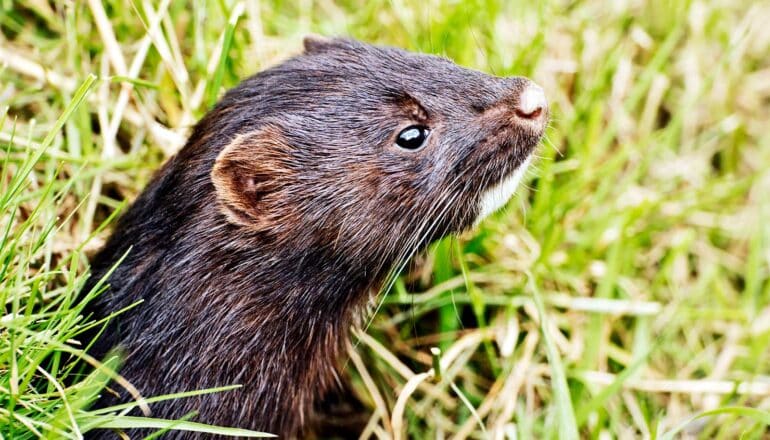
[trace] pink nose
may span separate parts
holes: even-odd
[[[530,82],[522,92],[519,98],[519,102],[515,109],[516,115],[520,118],[535,121],[543,118],[547,108],[547,103],[543,89],[535,83]]]

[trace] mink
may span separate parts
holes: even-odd
[[[105,276],[109,287],[88,306],[93,318],[104,318],[119,310],[135,305],[111,319],[89,352],[101,358],[115,348],[124,356],[120,373],[145,397],[238,384],[237,390],[153,403],[152,417],[175,419],[195,411],[194,421],[271,432],[287,439],[312,435],[311,412],[320,399],[339,387],[341,365],[351,326],[358,324],[383,283],[417,252],[436,239],[468,229],[504,204],[513,193],[547,125],[548,109],[542,89],[524,77],[497,77],[461,67],[443,57],[412,53],[397,48],[373,46],[350,39],[307,37],[303,53],[250,77],[228,92],[194,127],[186,145],[162,167],[118,222],[104,247],[93,257],[88,289]],[[117,395],[104,391],[100,406],[132,400],[117,384]],[[164,438],[205,438],[202,434],[172,430]],[[91,438],[118,438],[110,430],[94,430]]]

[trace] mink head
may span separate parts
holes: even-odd
[[[336,257],[383,264],[382,258],[394,260],[446,234],[462,231],[503,205],[511,196],[544,132],[548,111],[541,88],[521,77],[500,78],[463,68],[442,57],[416,54],[393,48],[376,47],[349,40],[307,38],[304,53],[247,80],[227,94],[212,113],[235,129],[218,131],[230,134],[222,144],[211,172],[220,215],[236,229],[291,248],[326,249]]]

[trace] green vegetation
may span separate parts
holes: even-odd
[[[499,75],[527,75],[544,87],[552,105],[552,126],[524,188],[507,209],[463,237],[446,240],[417,258],[387,296],[365,332],[357,335],[348,368],[357,394],[374,411],[366,435],[387,438],[481,438],[765,438],[770,422],[770,200],[770,8],[766,2],[730,1],[569,2],[376,0],[367,2],[324,0],[237,2],[230,0],[182,2],[0,0],[0,302],[0,435],[4,438],[75,438],[93,426],[122,427],[153,424],[112,411],[88,411],[88,406],[113,374],[115,358],[94,370],[97,360],[84,358],[78,334],[92,324],[81,317],[82,303],[73,301],[87,275],[87,257],[104,241],[111,219],[144,187],[154,170],[181,146],[190,127],[223,92],[244,77],[299,51],[304,34],[349,35],[366,41],[446,55],[459,63]],[[179,420],[175,428],[199,429],[199,425]]]

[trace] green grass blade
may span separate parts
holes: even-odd
[[[546,314],[544,305],[539,290],[536,285],[534,275],[528,274],[527,288],[532,293],[535,304],[537,308],[540,322],[540,329],[546,348],[546,352],[551,371],[551,380],[557,412],[558,438],[564,440],[575,440],[579,439],[578,430],[578,425],[576,421],[570,392],[567,382],[564,367],[555,345],[551,337],[548,325],[549,319]]]

